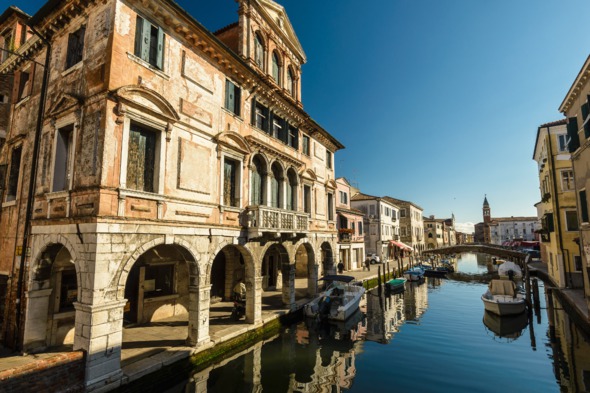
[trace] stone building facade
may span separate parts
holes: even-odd
[[[425,248],[424,233],[423,208],[412,202],[386,196],[383,198],[399,206],[400,212],[399,216],[400,226],[400,240],[405,244],[411,246],[416,254],[421,253]]]
[[[301,100],[301,68],[307,60],[283,7],[270,0],[238,0],[238,22],[212,34],[173,1],[107,0],[49,2],[27,21],[37,32],[0,64],[0,74],[15,74],[7,139],[0,161],[7,168],[1,213],[2,227],[15,230],[0,232],[0,264],[9,268],[6,320],[3,330],[5,343],[31,353],[67,343],[87,352],[85,376],[88,389],[118,383],[121,373],[122,330],[130,323],[149,323],[175,315],[188,321],[187,342],[195,347],[209,343],[209,310],[214,300],[231,298],[233,285],[241,279],[246,283],[246,323],[261,324],[262,291],[277,290],[286,306],[296,308],[295,279],[303,278],[305,296],[315,295],[318,274],[334,272],[337,247],[335,196],[334,153],[344,147],[305,112]]]
[[[579,236],[577,205],[574,181],[574,177],[568,145],[568,139],[566,118],[555,122],[544,124],[538,127],[533,159],[537,162],[539,173],[540,196],[538,220],[542,223],[541,234],[541,256],[548,266],[548,272],[555,284],[561,288],[567,287],[574,288],[582,288],[582,263],[578,245],[576,241]]]
[[[363,214],[360,210],[354,209],[350,206],[351,190],[349,182],[344,178],[336,178],[338,193],[336,203],[339,256],[339,262],[342,262],[345,270],[354,270],[362,268],[362,264],[365,259],[365,247],[363,219]]]
[[[447,232],[444,219],[437,219],[432,214],[431,216],[423,218],[424,225],[425,237],[426,249],[434,249],[442,247],[448,243],[448,232]]]
[[[568,149],[571,154],[572,167],[574,175],[574,184],[578,209],[579,234],[580,250],[582,261],[583,287],[587,303],[590,309],[590,220],[588,212],[588,204],[587,191],[590,187],[590,176],[587,169],[590,164],[590,151],[588,141],[590,137],[590,84],[588,80],[590,73],[590,55],[585,61],[581,69],[559,107],[559,111],[567,118],[567,133],[569,138]]]

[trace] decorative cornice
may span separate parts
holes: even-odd
[[[283,161],[289,163],[293,166],[298,169],[298,170],[304,166],[304,163],[290,155],[286,154],[263,142],[254,136],[250,135],[245,137],[245,138],[250,144],[253,148],[252,150],[258,150],[263,152],[272,157],[279,158]]]

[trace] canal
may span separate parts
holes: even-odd
[[[170,393],[239,392],[416,392],[576,392],[590,390],[590,341],[565,313],[557,296],[548,303],[543,283],[539,279],[540,311],[529,322],[526,316],[501,319],[485,313],[480,297],[487,284],[466,280],[465,276],[487,273],[491,266],[491,257],[479,254],[463,254],[456,260],[460,279],[427,279],[422,285],[408,284],[404,293],[380,297],[376,289],[368,293],[360,311],[344,324],[329,324],[306,320],[284,328],[279,334],[209,368],[194,372],[182,382],[167,388],[153,386],[154,390]]]

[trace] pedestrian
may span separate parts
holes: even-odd
[[[368,266],[369,262],[369,258],[367,255],[367,258],[363,261],[362,266],[362,271],[366,271],[365,270]]]
[[[370,261],[367,257],[366,264],[367,270],[370,271]]]
[[[339,273],[342,274],[344,270],[344,264],[340,261],[337,266],[338,270]]]

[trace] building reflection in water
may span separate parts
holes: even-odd
[[[291,392],[339,392],[352,388],[356,372],[356,355],[361,351],[365,340],[388,344],[406,320],[417,322],[428,306],[428,283],[418,284],[407,284],[405,293],[379,295],[377,290],[369,292],[362,300],[360,310],[345,322],[323,321],[308,319],[292,326],[270,340],[255,344],[246,350],[220,363],[194,374],[187,383],[169,392],[205,393],[233,391],[252,392],[272,391]]]
[[[549,319],[549,333],[550,343],[553,355],[554,371],[557,381],[560,386],[562,391],[573,392],[586,392],[590,391],[590,338],[581,328],[577,326],[564,309],[563,303],[559,297],[554,294],[554,291],[548,290],[546,294],[547,308]]]

